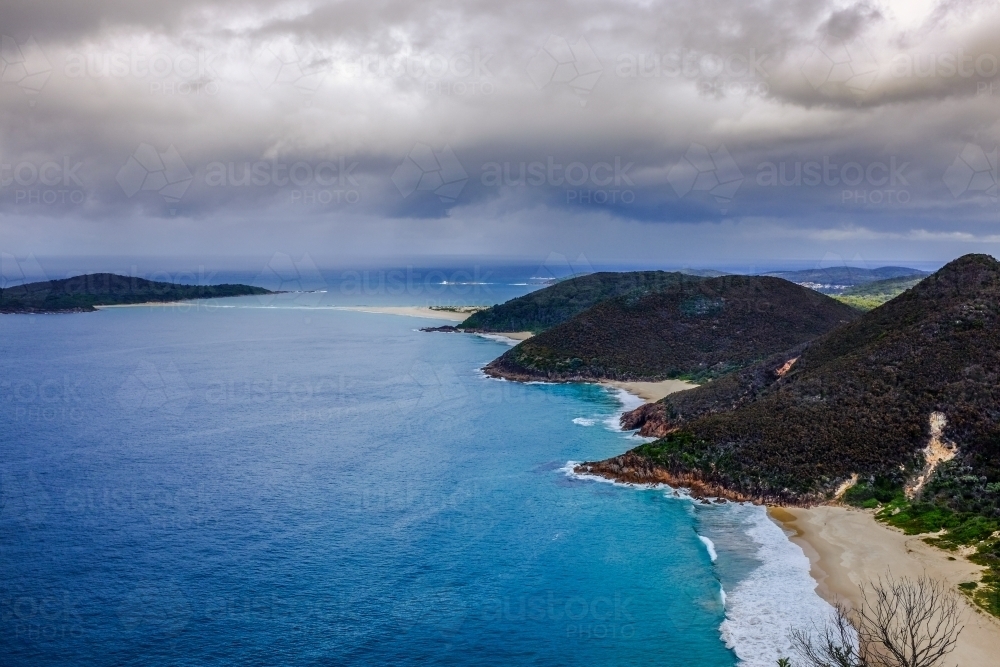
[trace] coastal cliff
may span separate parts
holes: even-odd
[[[592,475],[627,484],[665,484],[672,487],[687,489],[692,497],[699,498],[722,498],[736,502],[763,502],[767,499],[753,497],[701,479],[698,475],[689,473],[674,473],[653,463],[649,458],[630,452],[599,462],[585,462],[574,467],[574,473]]]

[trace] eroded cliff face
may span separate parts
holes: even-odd
[[[631,411],[624,413],[620,419],[620,425],[625,430],[631,430],[638,429],[639,436],[660,438],[679,430],[677,426],[670,423],[666,416],[665,406],[661,403],[647,403]]]
[[[760,502],[752,497],[703,480],[693,474],[674,474],[663,468],[656,465],[648,458],[628,452],[619,456],[599,462],[585,462],[575,467],[574,472],[581,474],[590,474],[623,483],[638,484],[665,484],[675,488],[687,488],[691,496],[697,498],[721,498],[738,502]]]

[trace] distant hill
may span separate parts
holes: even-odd
[[[202,286],[186,285],[154,281],[108,273],[80,275],[72,278],[31,283],[0,290],[0,313],[86,312],[95,310],[95,306],[132,304],[148,302],[170,302],[184,300],[237,296],[271,294],[269,290],[258,287],[238,284],[226,284]]]
[[[601,301],[627,294],[640,294],[667,289],[674,286],[698,281],[702,278],[678,272],[650,271],[630,272],[600,272],[567,279],[525,295],[476,313],[460,324],[457,328],[471,331],[495,333],[529,331],[537,333],[565,321]]]
[[[879,306],[914,286],[922,280],[925,276],[902,276],[904,277],[893,278],[865,283],[849,287],[835,297],[839,300],[862,310],[869,310]]]
[[[859,312],[829,297],[778,278],[753,276],[728,276],[693,282],[685,280],[673,288],[644,294],[631,294],[605,300],[565,322],[519,344],[484,368],[489,375],[518,380],[542,379],[563,381],[603,379],[634,380],[692,379],[698,381],[720,376],[828,332],[836,326],[857,318]]]
[[[885,488],[901,496],[904,484],[923,474],[929,479],[922,496],[952,510],[999,518],[1000,509],[1000,263],[987,255],[968,255],[954,261],[888,303],[796,350],[789,350],[722,380],[671,396],[628,416],[625,420],[663,438],[620,457],[591,466],[597,472],[621,478],[672,477],[729,490],[739,496],[782,502],[804,503],[828,500],[837,488],[857,475],[861,486]],[[930,476],[924,449],[935,443],[943,459],[954,456]]]
[[[783,278],[792,282],[829,294],[840,294],[851,287],[871,282],[904,277],[927,276],[928,272],[910,268],[892,266],[869,269],[855,267],[839,266],[835,267],[805,270],[772,272],[763,275]]]

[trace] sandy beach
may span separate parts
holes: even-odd
[[[910,536],[878,523],[869,512],[842,507],[822,506],[808,509],[796,508],[769,508],[770,515],[788,530],[795,533],[790,539],[801,547],[811,562],[813,575],[817,582],[817,592],[828,601],[841,600],[854,607],[861,606],[861,585],[891,571],[894,577],[917,577],[924,574],[947,585],[958,594],[956,587],[959,583],[976,580],[982,567],[923,542],[921,536]],[[1000,623],[975,609],[963,599],[965,628],[962,632],[956,649],[943,663],[948,666],[977,667],[1000,663]]]
[[[655,402],[670,394],[692,388],[697,387],[698,385],[678,380],[667,380],[659,382],[627,382],[607,380],[598,383],[602,385],[622,389],[648,402]]]
[[[163,302],[146,302],[126,304],[112,304],[94,305],[93,307],[97,310],[105,309],[143,307],[171,307],[191,304],[195,301],[201,301],[201,299],[190,299],[192,300]]]
[[[443,320],[454,322],[461,322],[468,318],[471,313],[433,309],[428,307],[406,306],[386,306],[382,307],[372,306],[341,306],[334,309],[381,314],[387,314]]]
[[[367,306],[343,306],[334,309],[381,314],[388,314],[444,320],[452,322],[461,322],[468,318],[473,311],[463,312],[436,309],[427,307],[405,306],[389,306],[385,307]],[[506,332],[493,334],[485,333],[479,335],[502,337],[516,341],[523,341],[533,336],[533,332]]]
[[[500,334],[495,334],[500,336],[518,341],[522,341],[526,340],[534,335],[532,332],[507,332]]]

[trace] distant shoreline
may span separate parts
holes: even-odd
[[[441,310],[428,307],[408,306],[336,306],[333,310],[339,310],[380,314],[386,314],[433,319],[461,322],[468,318],[469,314],[450,310]]]

